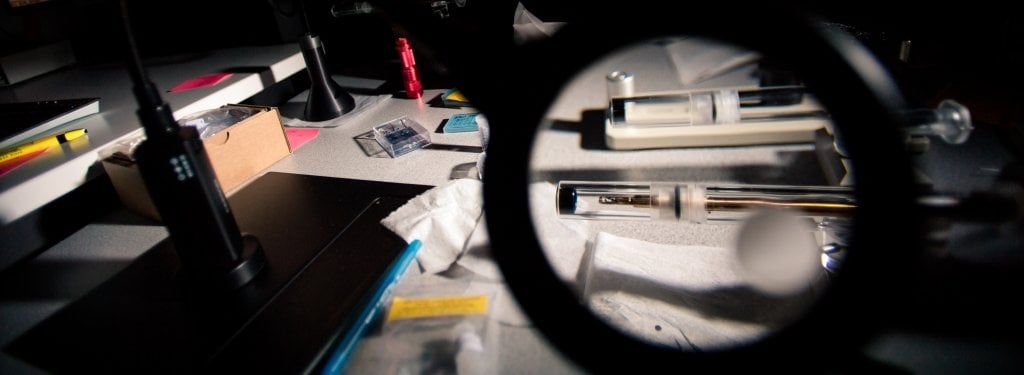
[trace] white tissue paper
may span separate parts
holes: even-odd
[[[491,281],[503,281],[503,277],[498,267],[491,254],[488,235],[486,225],[485,214],[480,218],[465,247],[460,257],[457,259],[456,264],[465,268],[477,275]]]
[[[671,63],[678,75],[680,83],[686,86],[692,85],[702,81],[725,73],[730,70],[758,61],[762,57],[758,53],[735,46],[699,38],[679,38],[664,46]]]
[[[417,255],[417,261],[423,273],[437,273],[447,270],[462,253],[482,214],[482,182],[474,179],[456,179],[433,188],[414,198],[382,220],[382,224],[408,242],[418,238],[423,244]]]
[[[549,181],[531,183],[529,189],[530,197],[531,217],[540,242],[550,263],[558,275],[568,283],[575,283],[580,262],[586,249],[587,239],[589,235],[587,221],[581,220],[564,220],[559,218],[555,209],[556,186]],[[493,280],[502,280],[502,276],[490,253],[489,238],[487,232],[486,223],[484,214],[467,244],[466,249],[456,263],[483,277]]]
[[[688,351],[728,347],[753,341],[791,318],[809,304],[806,295],[783,298],[763,295],[748,287],[739,272],[738,260],[731,249],[716,247],[667,245],[616,236],[602,231],[597,235],[583,265],[583,300],[598,316],[626,333],[653,343]]]
[[[417,256],[421,271],[425,273],[437,273],[447,270],[454,263],[480,276],[493,281],[504,280],[490,252],[489,238],[482,210],[482,182],[474,179],[455,179],[415,197],[380,222],[407,241],[419,238],[423,244]],[[559,219],[554,209],[555,185],[549,182],[537,182],[530,185],[531,206],[536,230],[543,247],[557,273],[570,284],[575,282],[589,236],[586,221]]]
[[[524,7],[520,1],[514,11],[513,33],[513,38],[515,43],[520,45],[529,42],[544,39],[549,37],[565,24],[564,22],[545,22],[541,20]]]

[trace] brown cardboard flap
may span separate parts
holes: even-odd
[[[276,108],[271,108],[269,111],[255,115],[203,141],[220,184],[225,192],[230,191],[239,185],[290,153],[290,149]]]

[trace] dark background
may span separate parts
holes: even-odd
[[[830,26],[846,30],[867,45],[892,72],[912,105],[930,107],[947,98],[955,99],[970,108],[976,124],[995,126],[1013,133],[1007,140],[1020,150],[1017,133],[1024,118],[1023,101],[1016,88],[1024,85],[1024,76],[1018,71],[1024,64],[1024,16],[1007,5],[960,1],[950,8],[928,3],[780,1],[779,6],[806,10],[821,16]],[[357,74],[373,78],[398,79],[393,38],[405,35],[403,30],[392,25],[385,17],[375,13],[345,14],[365,2],[349,0],[211,0],[179,0],[171,1],[129,1],[130,12],[139,45],[147,64],[173,63],[224,47],[292,42],[307,29],[300,8],[305,5],[309,27],[325,41],[328,63],[335,74]],[[0,5],[0,56],[59,40],[71,40],[79,65],[120,64],[125,60],[116,0],[51,0],[45,3],[16,9]],[[424,16],[440,18],[440,13],[447,13],[441,22],[462,26],[467,33],[479,31],[481,25],[508,25],[508,34],[495,36],[496,43],[511,43],[511,23],[517,2],[483,0],[447,1],[447,11],[431,8],[429,0],[403,0],[404,7],[422,8]],[[573,1],[529,0],[522,3],[534,14],[544,21],[572,21],[584,7],[623,5]],[[444,66],[435,65],[421,51],[417,51],[425,88],[450,87]],[[901,41],[912,41],[910,60],[897,60]],[[451,42],[458,43],[461,35],[450,35]]]

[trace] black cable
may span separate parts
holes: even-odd
[[[145,85],[146,78],[146,73],[137,46],[129,19],[129,13],[127,8],[127,4],[125,0],[119,0],[122,24],[126,41],[128,45],[129,61],[130,65],[129,68],[133,84],[140,87]]]
[[[126,0],[119,0],[123,28],[128,49],[128,67],[133,83],[133,90],[139,105],[138,111],[142,125],[146,130],[147,137],[155,137],[158,133],[173,134],[180,127],[170,113],[169,108],[162,98],[156,86],[148,78],[135,39],[130,21]]]
[[[312,28],[308,17],[308,13],[306,7],[305,0],[298,0],[297,2],[299,11],[300,11],[302,17],[304,32],[308,34],[312,32]]]
[[[280,15],[287,18],[292,18],[297,14],[293,6],[291,10],[282,9],[281,5],[281,1],[277,0],[267,0],[267,3]]]

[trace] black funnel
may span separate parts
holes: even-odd
[[[318,36],[306,34],[300,38],[300,45],[310,78],[311,84],[304,112],[304,120],[315,122],[324,121],[336,118],[354,109],[355,105],[353,97],[336,83],[327,71],[323,46]]]

